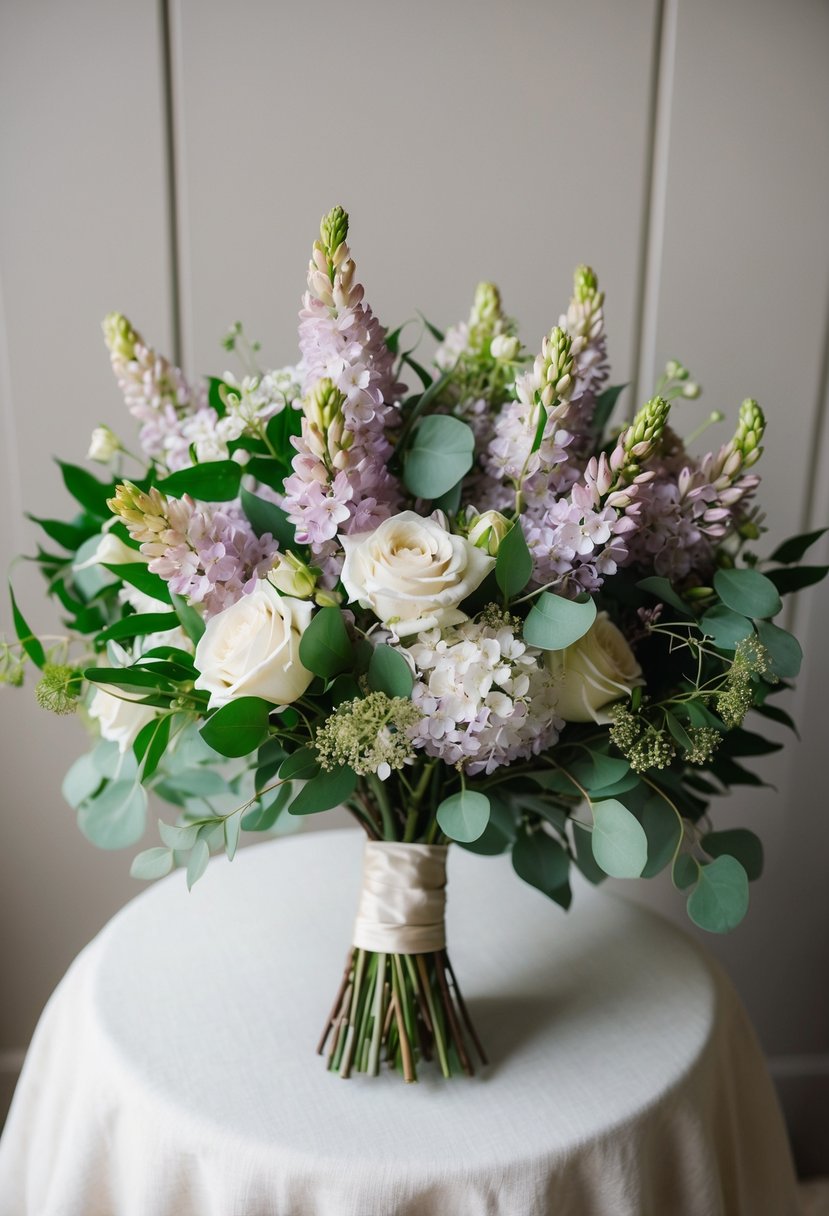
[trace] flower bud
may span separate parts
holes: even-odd
[[[513,526],[505,516],[497,511],[491,510],[479,515],[472,520],[467,535],[470,542],[477,548],[481,549],[491,556],[496,556],[501,542]]]
[[[268,574],[268,581],[281,593],[297,599],[308,599],[313,595],[316,588],[316,574],[291,551],[278,554],[274,565]]]
[[[518,354],[520,347],[520,341],[517,337],[504,334],[499,334],[494,337],[490,344],[490,354],[494,359],[505,362],[510,362],[515,360]]]
[[[108,463],[121,448],[120,442],[112,430],[104,424],[93,429],[86,458],[101,463]]]

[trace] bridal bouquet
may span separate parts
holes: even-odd
[[[792,724],[773,699],[799,671],[801,647],[775,619],[784,595],[819,579],[825,570],[798,564],[819,533],[792,539],[763,560],[752,547],[763,533],[755,501],[765,417],[754,399],[742,402],[732,438],[708,454],[693,456],[672,424],[672,405],[700,393],[682,364],[670,362],[650,398],[628,421],[610,422],[623,385],[609,385],[602,293],[591,268],[577,268],[572,299],[537,351],[526,352],[493,284],[478,286],[468,319],[443,332],[418,322],[419,339],[438,343],[430,362],[407,346],[408,325],[388,334],[366,304],[347,240],[349,219],[339,206],[321,221],[300,313],[298,366],[264,371],[238,324],[224,341],[247,365],[245,375],[190,381],[119,315],[107,316],[103,329],[117,383],[139,427],[136,453],[105,425],[95,430],[88,456],[105,468],[103,480],[75,464],[59,465],[77,512],[69,522],[36,518],[50,543],[35,558],[65,614],[68,637],[38,639],[12,598],[17,643],[5,643],[0,664],[6,681],[19,684],[26,660],[42,671],[35,695],[47,709],[83,713],[98,741],[69,771],[63,786],[85,836],[103,849],[133,846],[145,832],[149,791],[174,810],[158,822],[161,844],[137,855],[131,873],[153,879],[181,865],[192,885],[216,849],[233,857],[241,831],[266,833],[295,817],[347,806],[368,838],[352,951],[321,1044],[332,1070],[377,1072],[384,1057],[414,1080],[417,1061],[435,1055],[444,1074],[471,1070],[474,1033],[446,949],[443,919],[446,847],[451,841],[484,855],[510,851],[516,874],[566,909],[573,866],[592,881],[670,872],[694,923],[718,933],[740,922],[762,865],[761,843],[749,829],[715,830],[708,817],[709,799],[737,784],[761,784],[745,760],[777,749],[744,719]]]

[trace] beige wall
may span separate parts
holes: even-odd
[[[118,421],[120,405],[99,336],[99,320],[112,307],[127,312],[155,343],[172,351],[176,330],[189,369],[220,372],[227,361],[217,342],[229,323],[240,317],[274,363],[294,357],[295,312],[318,215],[339,200],[352,212],[352,246],[371,301],[383,320],[396,325],[418,307],[441,324],[463,315],[478,278],[495,278],[530,344],[557,318],[575,262],[591,261],[605,286],[615,379],[637,379],[644,395],[666,356],[682,356],[707,388],[702,403],[684,406],[688,421],[755,394],[771,417],[764,497],[773,525],[772,538],[829,518],[829,437],[825,417],[829,177],[829,7],[820,0],[607,0],[397,4],[358,0],[350,6],[171,0],[169,5],[7,0],[0,10],[0,388],[3,432],[1,565],[34,541],[21,513],[59,514],[68,506],[50,464],[52,453],[81,462],[93,424]],[[816,1154],[815,1115],[829,1117],[829,984],[825,981],[829,916],[824,874],[829,845],[821,753],[829,653],[823,629],[829,593],[804,598],[796,618],[810,657],[796,698],[804,735],[765,767],[778,788],[737,796],[718,818],[761,826],[769,863],[748,922],[727,941],[708,941],[743,992],[796,1120],[810,1103],[801,1151]],[[41,714],[29,696],[0,694],[3,809],[0,1067],[10,1079],[44,1001],[77,950],[134,891],[125,854],[99,855],[80,837],[58,791],[62,775],[81,745],[80,727]],[[14,575],[35,624],[50,623],[30,569]],[[653,884],[633,893],[683,919],[676,895]],[[166,86],[164,32],[170,32],[170,90]]]

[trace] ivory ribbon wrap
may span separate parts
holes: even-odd
[[[376,952],[407,954],[435,952],[444,949],[446,941],[444,920],[447,846],[368,841],[365,846],[362,884],[353,938],[353,946]]]

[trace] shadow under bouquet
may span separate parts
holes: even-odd
[[[69,637],[36,638],[13,599],[16,642],[3,651],[4,679],[19,684],[27,661],[42,670],[35,694],[46,708],[84,713],[97,741],[67,774],[63,789],[87,838],[107,850],[134,845],[145,832],[149,791],[174,810],[159,822],[161,844],[137,855],[131,873],[149,880],[182,866],[192,886],[215,850],[234,856],[241,833],[277,832],[298,817],[346,806],[367,835],[363,880],[345,972],[319,1046],[333,1071],[378,1073],[384,1060],[414,1081],[420,1060],[435,1058],[445,1076],[473,1070],[473,1049],[482,1056],[445,945],[446,848],[451,842],[485,855],[510,851],[517,875],[566,909],[573,866],[589,879],[651,877],[668,867],[695,924],[722,933],[742,920],[762,864],[761,843],[749,829],[713,830],[707,803],[734,784],[761,784],[744,760],[779,747],[743,725],[746,715],[792,725],[772,699],[799,671],[801,647],[774,619],[785,594],[817,580],[825,571],[798,564],[819,533],[792,539],[762,561],[750,547],[762,535],[754,502],[765,419],[755,400],[742,402],[733,438],[711,453],[694,457],[670,424],[671,402],[699,392],[680,363],[669,363],[652,396],[626,423],[610,424],[623,386],[609,386],[602,294],[592,269],[578,267],[572,300],[535,355],[526,353],[492,283],[478,286],[468,320],[443,333],[424,321],[420,336],[438,343],[428,368],[406,347],[407,326],[388,334],[365,303],[347,241],[348,217],[337,207],[321,221],[300,314],[298,366],[262,372],[240,325],[224,341],[247,365],[246,374],[190,382],[117,314],[103,327],[115,377],[139,429],[140,455],[134,457],[107,426],[95,429],[89,456],[108,470],[104,481],[75,464],[59,466],[78,511],[72,521],[36,520],[59,552],[39,547],[36,560],[65,614]]]

